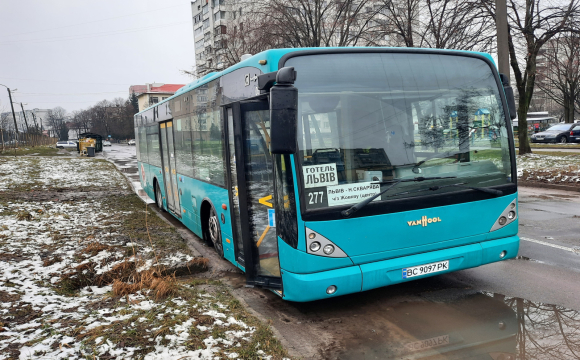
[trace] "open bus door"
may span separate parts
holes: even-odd
[[[224,106],[228,139],[227,144],[228,178],[233,236],[236,261],[245,268],[247,284],[277,290],[282,288],[275,223],[274,202],[274,173],[273,158],[270,152],[270,118],[268,99],[262,96]]]
[[[178,191],[176,166],[176,162],[174,146],[173,121],[169,121],[160,123],[160,135],[162,154],[163,171],[167,206],[170,211],[177,216],[181,218],[180,209],[180,203]]]

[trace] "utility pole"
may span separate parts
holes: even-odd
[[[27,121],[25,112],[23,107],[23,103],[21,102],[20,101],[21,108],[24,116],[25,124],[27,129],[27,133],[29,133],[29,127]]]
[[[13,117],[15,128],[16,139],[18,139],[18,130],[16,118],[11,95],[11,90],[7,86],[0,84],[1,85],[7,88],[10,103]]]
[[[509,49],[508,44],[508,34],[507,13],[507,9],[506,0],[496,0],[496,18],[497,40],[498,62],[498,68],[499,72],[505,74],[510,81]]]

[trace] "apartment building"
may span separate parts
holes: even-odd
[[[193,29],[195,48],[196,76],[200,77],[214,69],[220,70],[225,67],[222,57],[221,52],[225,44],[223,43],[227,29],[227,25],[230,20],[235,20],[241,16],[243,11],[241,5],[242,1],[222,0],[197,0],[191,2],[193,25]]]

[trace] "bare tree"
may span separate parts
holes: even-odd
[[[60,140],[68,140],[68,129],[65,122],[66,110],[61,107],[55,107],[54,109],[48,110],[47,119],[48,123],[52,130],[54,134],[58,136]]]
[[[382,26],[378,31],[382,33],[379,39],[387,39],[388,43],[393,46],[416,47],[484,51],[490,51],[493,45],[493,40],[495,33],[491,25],[493,21],[481,7],[475,5],[473,0],[379,0],[379,13],[375,18]]]
[[[580,103],[580,34],[566,33],[558,36],[549,41],[544,52],[545,61],[543,71],[538,71],[538,77],[537,81],[539,89],[544,92],[547,96],[563,108],[564,121],[567,123],[573,123],[576,106]]]
[[[578,28],[576,24],[580,11],[579,0],[560,1],[556,0],[508,0],[508,42],[510,57],[510,62],[519,96],[517,109],[518,117],[518,123],[523,125],[518,126],[519,154],[531,153],[528,136],[527,121],[527,116],[536,83],[537,67],[537,58],[540,51],[546,43],[556,36],[568,32],[575,32]],[[489,14],[495,18],[495,0],[485,0],[480,3],[485,7]]]

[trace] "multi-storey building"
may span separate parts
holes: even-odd
[[[196,76],[202,76],[213,69],[221,69],[225,67],[221,57],[221,51],[224,46],[223,42],[223,38],[226,33],[228,20],[234,20],[242,14],[242,7],[236,8],[235,4],[241,3],[224,0],[196,0],[191,2],[193,21],[194,44],[195,48]]]

